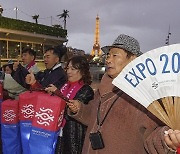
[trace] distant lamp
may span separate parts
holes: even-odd
[[[102,67],[101,70],[102,71],[104,72],[106,69],[106,67]]]
[[[19,10],[16,6],[14,9],[15,10],[17,10],[15,11]]]
[[[2,16],[3,10],[2,6],[0,4],[0,16]]]
[[[19,10],[16,6],[14,9],[16,12],[16,20],[17,18],[17,11]]]

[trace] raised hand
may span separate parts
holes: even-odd
[[[29,75],[28,73],[25,79],[26,83],[32,85],[36,82],[36,80],[34,74],[33,75],[32,70]]]
[[[16,71],[18,67],[19,63],[20,62],[14,62],[13,66],[13,70]]]
[[[46,89],[45,87],[45,91],[46,91],[51,94],[51,93],[56,91],[57,89],[57,87],[52,84],[50,84]]]
[[[20,62],[20,56],[18,54],[17,62],[14,62],[13,66],[13,70],[16,71],[18,67],[19,63],[20,64],[19,60]]]

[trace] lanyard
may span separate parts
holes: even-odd
[[[103,124],[109,113],[111,109],[117,100],[123,93],[121,90],[121,92],[115,99],[112,103],[105,115],[101,122],[100,121],[100,114],[101,100],[99,103],[97,114],[97,124],[99,129]]]

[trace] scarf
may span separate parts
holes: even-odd
[[[64,85],[60,90],[62,94],[71,100],[75,97],[77,93],[81,88],[84,84],[85,83],[77,81],[75,82],[69,82],[69,81],[65,84]]]
[[[70,82],[68,81],[67,83],[63,85],[63,86],[60,90],[62,94],[71,100],[75,97],[77,93],[81,88],[84,84],[85,83],[77,81],[75,82]],[[60,132],[59,136],[62,136],[63,134],[63,129],[66,123],[66,119],[64,118],[63,117],[63,121],[60,128]]]

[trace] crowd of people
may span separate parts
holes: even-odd
[[[62,95],[68,99],[65,110],[63,122],[59,136],[57,140],[56,149],[55,153],[60,154],[115,154],[171,154],[176,153],[177,148],[180,147],[180,130],[172,130],[154,116],[145,108],[132,98],[112,84],[113,79],[117,77],[124,67],[134,59],[142,54],[139,43],[136,39],[128,35],[120,34],[115,40],[112,45],[103,47],[102,50],[106,56],[106,72],[103,77],[97,90],[94,92],[91,86],[92,79],[91,78],[89,62],[87,60],[85,56],[74,56],[68,60],[66,68],[62,68],[60,62],[62,57],[68,49],[63,45],[47,49],[44,53],[44,63],[46,68],[43,72],[39,70],[35,61],[36,55],[34,50],[27,48],[22,51],[22,64],[19,62],[9,63],[3,66],[4,76],[4,80],[3,85],[6,92],[4,99],[10,98],[17,99],[19,94],[30,89],[44,89],[47,93],[59,95]]]

